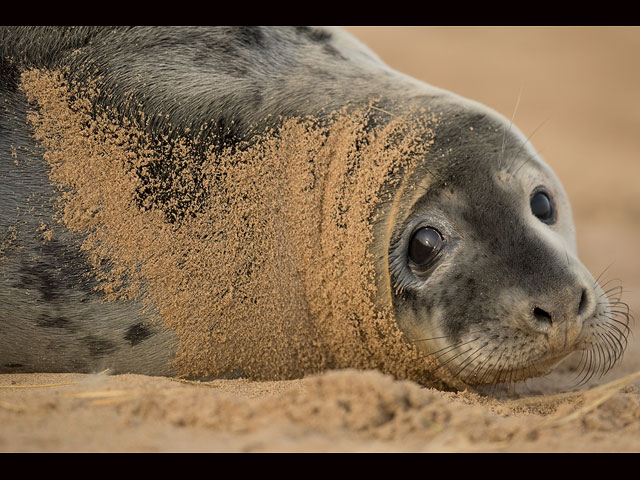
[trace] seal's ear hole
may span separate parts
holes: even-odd
[[[543,223],[550,224],[554,223],[555,219],[555,209],[552,201],[549,195],[544,191],[536,191],[532,196],[530,202],[530,207],[533,214]]]
[[[429,227],[424,227],[415,231],[410,241],[409,248],[409,258],[414,264],[420,267],[425,267],[432,263],[438,256],[444,244],[442,236],[436,229]]]

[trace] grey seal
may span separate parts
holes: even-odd
[[[100,91],[94,102],[114,108],[120,115],[152,118],[146,125],[154,136],[197,133],[239,150],[259,132],[278,127],[283,118],[310,116],[323,119],[346,105],[369,105],[375,99],[373,124],[382,125],[404,109],[415,105],[439,114],[428,155],[413,170],[404,172],[373,226],[377,303],[390,305],[405,342],[438,364],[430,374],[452,384],[477,385],[510,382],[544,374],[572,352],[583,350],[583,379],[608,370],[623,356],[629,332],[629,308],[611,290],[604,290],[578,259],[570,205],[561,183],[524,136],[511,122],[485,106],[394,71],[357,40],[340,29],[235,27],[109,28],[1,28],[0,33],[0,92],[3,110],[0,119],[1,184],[0,246],[0,372],[65,371],[86,372],[109,368],[115,373],[180,374],[173,363],[177,345],[176,333],[150,321],[153,313],[134,300],[105,301],[83,249],[83,232],[70,231],[55,220],[57,192],[50,181],[41,146],[33,138],[27,117],[31,106],[18,86],[21,73],[31,68],[64,69],[70,83],[96,80]],[[170,121],[156,113],[171,111]],[[51,229],[51,236],[33,234]],[[38,215],[27,208],[38,204]]]

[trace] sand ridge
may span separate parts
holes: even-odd
[[[109,375],[57,374],[5,375],[0,380],[0,420],[3,425],[0,443],[1,451],[224,451],[247,452],[275,451],[428,452],[451,451],[635,451],[640,425],[640,404],[636,390],[623,387],[629,380],[590,391],[505,401],[483,397],[471,392],[449,393],[423,388],[411,381],[399,380],[379,372],[344,369],[287,381],[218,380],[210,382],[189,382],[136,375]]]

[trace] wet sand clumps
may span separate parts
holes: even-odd
[[[390,194],[415,163],[425,158],[431,138],[428,115],[389,116],[382,126],[370,128],[372,109],[341,111],[322,122],[309,118],[291,118],[241,149],[194,144],[193,137],[151,138],[143,120],[94,109],[99,88],[68,84],[62,73],[31,70],[22,75],[22,87],[35,107],[30,117],[36,137],[44,147],[52,181],[60,187],[59,220],[70,230],[87,234],[83,246],[90,258],[101,290],[109,301],[131,298],[145,303],[162,325],[175,331],[180,341],[175,362],[182,376],[243,376],[254,379],[287,379],[331,368],[377,368],[400,377],[427,381],[433,365],[404,342],[395,324],[388,295],[378,288],[372,250],[374,222],[384,220],[381,207],[393,201]],[[162,175],[156,174],[170,143],[172,164]]]

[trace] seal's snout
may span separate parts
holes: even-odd
[[[555,298],[551,301],[534,303],[530,305],[530,314],[528,318],[528,324],[533,330],[547,334],[551,337],[560,336],[563,344],[572,343],[576,340],[582,329],[583,322],[594,314],[596,305],[593,294],[589,288],[580,287],[565,291],[565,295],[559,295],[555,291]]]
[[[552,325],[566,320],[577,319],[585,319],[593,314],[594,304],[592,300],[592,296],[587,288],[579,288],[578,294],[571,294],[548,305],[544,303],[536,304],[532,304],[531,309],[531,322],[536,326],[546,329]]]

